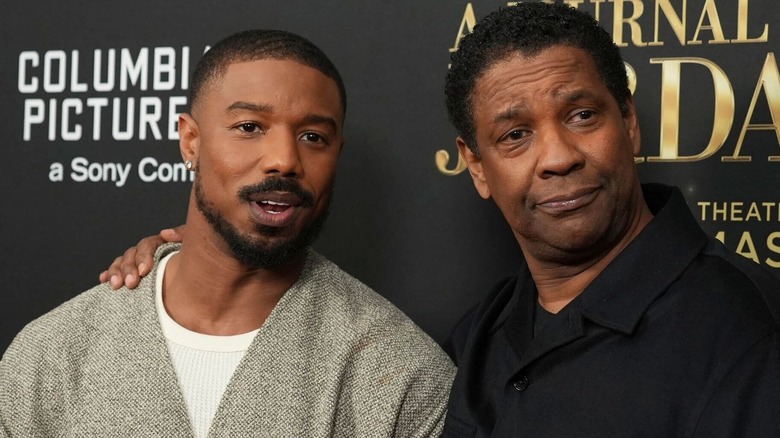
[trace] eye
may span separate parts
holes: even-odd
[[[529,131],[524,130],[520,129],[515,129],[508,132],[503,136],[499,139],[499,143],[509,143],[513,144],[518,143],[525,141],[529,134]]]
[[[525,134],[524,131],[519,130],[515,130],[510,132],[505,136],[506,141],[507,140],[519,140],[523,138]]]
[[[504,153],[519,153],[525,149],[532,137],[532,131],[525,129],[517,128],[509,131],[499,138],[496,144],[497,148]]]
[[[326,139],[321,135],[317,133],[311,132],[306,132],[301,136],[301,140],[308,142],[315,143],[327,143]]]
[[[576,112],[572,118],[579,121],[585,121],[590,119],[595,116],[595,111],[589,110],[584,110]]]
[[[257,132],[261,129],[260,128],[256,123],[249,122],[245,122],[240,124],[236,127],[241,131],[247,133],[252,133]]]

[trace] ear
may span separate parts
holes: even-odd
[[[200,143],[199,128],[196,122],[191,115],[185,113],[179,114],[178,123],[178,129],[180,140],[180,151],[183,161],[192,161],[193,163],[197,163],[198,159]]]
[[[467,163],[468,170],[472,178],[475,187],[482,198],[489,199],[491,196],[482,167],[481,157],[477,156],[465,142],[462,137],[458,136],[456,139],[456,143],[461,155]]]
[[[632,96],[630,94],[627,100],[628,109],[623,117],[627,132],[632,142],[633,154],[638,155],[640,151],[641,143],[641,138],[639,125],[635,107]]]

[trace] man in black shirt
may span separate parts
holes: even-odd
[[[480,196],[493,199],[505,216],[526,259],[517,276],[498,283],[487,299],[462,320],[453,332],[451,350],[459,368],[451,395],[444,437],[678,437],[780,437],[780,347],[778,333],[780,314],[780,282],[702,232],[677,188],[640,184],[633,159],[640,146],[639,126],[621,55],[608,34],[588,15],[563,5],[524,3],[497,11],[482,20],[455,52],[445,86],[449,115],[459,134],[457,142]]]

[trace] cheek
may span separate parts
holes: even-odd
[[[304,161],[304,171],[305,179],[317,193],[329,193],[334,181],[337,160],[337,156],[333,156],[328,154],[321,154],[307,157]]]

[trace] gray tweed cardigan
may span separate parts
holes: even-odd
[[[300,278],[282,298],[254,340],[227,387],[210,430],[209,437],[436,437],[441,429],[454,368],[442,350],[397,308],[312,250]],[[106,284],[96,286],[29,324],[16,338],[0,362],[0,437],[122,437],[192,437],[184,402],[155,311],[154,292],[155,274],[145,277],[137,290],[113,292]],[[178,246],[168,244],[158,250],[155,262]]]

